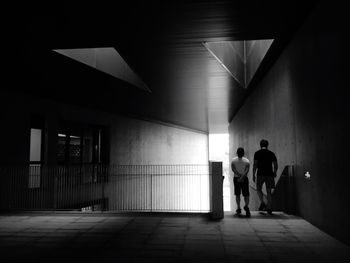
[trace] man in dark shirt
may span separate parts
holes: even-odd
[[[261,149],[254,153],[253,177],[253,181],[256,182],[257,192],[261,203],[259,209],[261,211],[265,210],[270,214],[272,214],[272,189],[275,188],[275,183],[274,179],[276,175],[278,167],[276,155],[272,151],[268,150],[268,141],[264,139],[260,141],[260,145]],[[265,183],[267,195],[267,204],[264,203],[262,189],[262,185]]]

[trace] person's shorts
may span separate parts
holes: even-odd
[[[257,190],[261,190],[262,189],[262,185],[265,183],[266,188],[271,188],[269,189],[275,188],[275,181],[273,176],[257,176],[256,187],[257,185]]]
[[[234,177],[234,181],[233,179],[234,185],[234,193],[236,196],[240,196],[241,194],[241,192],[244,197],[248,197],[249,195],[249,182],[248,177],[244,177],[246,178],[242,181],[244,182],[238,182],[238,177]]]

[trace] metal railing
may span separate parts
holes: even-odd
[[[206,212],[210,211],[209,188],[209,182],[210,174],[208,165],[91,165],[51,166],[29,165],[31,166],[0,167],[1,190],[0,195],[0,209],[39,210],[78,210],[82,211],[91,210],[116,211],[158,211],[191,212]]]

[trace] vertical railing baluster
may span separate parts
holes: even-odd
[[[178,212],[193,211],[204,212],[210,210],[209,203],[209,186],[210,174],[208,165],[188,165],[184,164],[178,165],[150,165],[109,165],[57,166],[53,167],[36,165],[0,167],[0,172],[7,186],[1,188],[1,208],[5,207],[21,209],[80,209],[86,206],[97,207],[97,205],[106,210],[137,211],[174,211]]]

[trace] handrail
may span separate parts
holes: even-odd
[[[0,166],[0,176],[2,180],[0,187],[0,209],[47,209],[51,210],[74,209],[83,209],[87,207],[98,207],[95,209],[121,211],[155,211],[204,212],[209,210],[209,165],[200,164],[156,165],[118,165],[90,164],[88,165],[56,165],[42,166],[38,165],[32,166],[28,165],[16,166]]]

